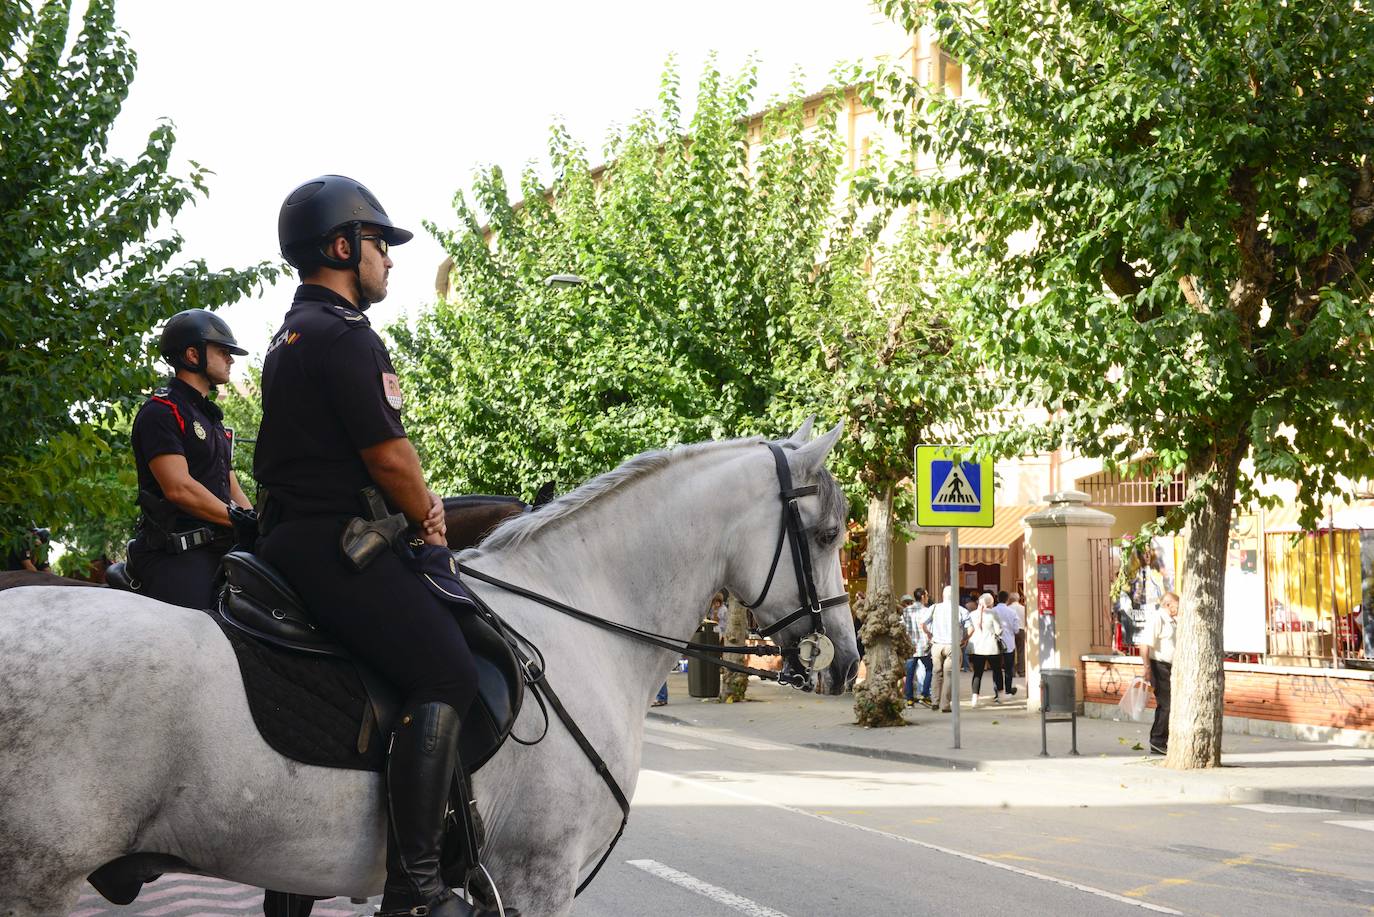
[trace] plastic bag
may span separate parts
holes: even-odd
[[[1148,703],[1149,689],[1142,676],[1136,676],[1123,692],[1119,705],[1122,716],[1134,721],[1142,720]]]

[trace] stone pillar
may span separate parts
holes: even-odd
[[[1114,518],[1111,514],[1086,506],[1091,497],[1079,491],[1062,491],[1046,495],[1047,507],[1025,517],[1024,521],[1030,532],[1024,555],[1027,617],[1027,686],[1029,711],[1036,712],[1040,709],[1039,669],[1043,667],[1080,669],[1080,657],[1090,652],[1092,639],[1091,554],[1089,539],[1110,537]],[[1055,602],[1055,615],[1040,615],[1036,562],[1039,555],[1053,555]],[[1078,699],[1081,705],[1083,685],[1079,680]]]

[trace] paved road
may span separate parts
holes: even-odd
[[[941,914],[1130,915],[1161,913],[1235,915],[1348,914],[1374,912],[1374,818],[1280,806],[1178,805],[1144,788],[1133,806],[1086,787],[1048,784],[1012,774],[950,772],[779,745],[734,733],[651,722],[632,823],[611,861],[574,911],[580,917],[690,917]],[[78,917],[255,913],[261,895],[256,891],[191,877],[164,877],[129,908],[102,907],[98,899],[84,899]],[[366,913],[369,909],[338,899],[316,905],[321,917]]]

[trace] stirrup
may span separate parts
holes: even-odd
[[[429,905],[418,905],[411,908],[405,909],[395,909],[384,911],[379,908],[373,913],[372,917],[427,917],[430,911]]]

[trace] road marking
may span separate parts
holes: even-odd
[[[1326,822],[1327,824],[1370,831],[1374,831],[1374,820],[1335,820]]]
[[[980,856],[820,814],[739,791],[716,786],[691,778],[657,771],[658,776],[690,785],[702,790],[733,797],[755,804],[772,807],[842,827],[849,828],[1009,872],[1029,878],[1047,882],[1157,913],[1181,915],[1180,911],[1123,896],[1115,893],[1026,869]]]
[[[1236,808],[1269,814],[1321,814],[1334,813],[1339,810],[1320,808],[1272,804],[1240,804],[1232,806]]]
[[[643,739],[647,743],[682,751],[704,751],[713,750],[705,746],[681,741],[673,739],[646,734]]]
[[[752,917],[788,917],[785,914],[674,869],[651,859],[625,861],[630,865]]]
[[[646,730],[669,736],[677,736],[759,751],[784,751],[791,750],[788,746],[718,733],[696,727],[677,725],[662,725],[646,722]]]

